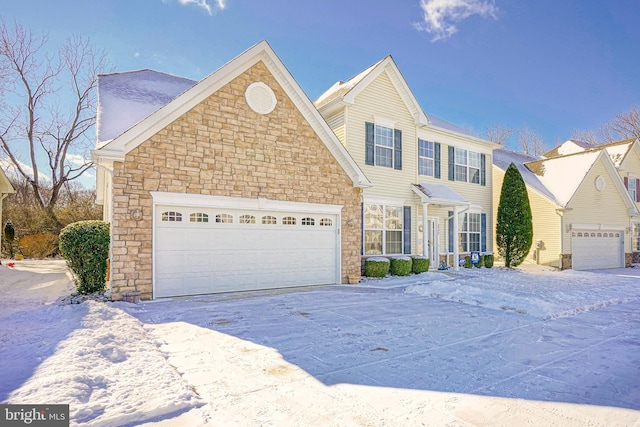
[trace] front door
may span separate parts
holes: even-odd
[[[438,245],[438,218],[432,218],[427,219],[427,257],[431,260],[430,263],[433,266],[437,266],[439,259],[438,252],[439,254]]]

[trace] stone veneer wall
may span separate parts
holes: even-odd
[[[126,155],[125,162],[114,164],[111,272],[111,283],[114,299],[118,299],[123,291],[141,290],[143,299],[152,298],[152,199],[149,191],[158,191],[255,198],[261,197],[276,200],[343,205],[342,216],[342,282],[360,278],[361,212],[361,193],[337,162],[262,62],[258,63]],[[248,107],[244,96],[247,86],[256,81],[263,81],[276,93],[277,103],[275,110],[266,115],[259,115]],[[135,208],[143,211],[142,220],[134,221],[130,214]]]

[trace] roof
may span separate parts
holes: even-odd
[[[98,75],[98,101],[97,134],[98,144],[114,139],[130,128],[198,83],[195,81],[160,72],[147,69],[141,70]]]
[[[550,158],[584,151],[588,149],[594,147],[586,142],[575,140],[568,140],[553,149],[543,155],[544,158]]]
[[[633,138],[602,145],[592,148],[592,150],[599,150],[606,149],[614,164],[618,169],[637,140],[636,138]]]
[[[538,157],[532,156],[527,154],[515,152],[504,149],[493,150],[493,164],[505,172],[508,167],[513,162],[518,169],[526,185],[552,201],[553,203],[560,204],[552,192],[547,189],[538,176],[524,165],[529,162],[534,162],[541,159]]]
[[[533,172],[544,186],[554,197],[557,202],[563,207],[567,205],[575,193],[596,160],[601,154],[602,150],[594,151],[587,151],[549,159],[538,160],[526,163],[526,167]]]
[[[392,57],[389,55],[348,80],[337,82],[315,100],[314,105],[325,114],[331,114],[338,106],[353,104],[357,95],[361,91],[382,72],[386,71],[408,109],[414,118],[416,125],[427,128],[438,129],[459,134],[493,146],[498,146],[490,141],[484,140],[463,127],[454,124],[431,114],[425,113],[410,89]]]
[[[148,70],[140,72],[114,74],[106,79],[106,84],[112,82],[111,90],[106,89],[107,99],[101,105],[102,124],[106,129],[102,139],[98,138],[97,148],[91,152],[97,164],[124,160],[125,155],[243,73],[259,62],[263,63],[330,152],[357,187],[371,187],[371,183],[329,127],[326,122],[267,42],[262,41],[247,50],[199,82],[193,81]],[[137,116],[130,119],[114,109],[130,103],[144,108]],[[130,83],[124,83],[128,78]],[[111,135],[105,133],[111,130]]]
[[[449,187],[445,185],[432,183],[421,182],[418,184],[413,184],[413,191],[421,197],[422,202],[427,202],[433,204],[438,204],[446,206],[456,206],[469,205],[470,203],[466,199]]]
[[[3,194],[12,194],[16,192],[4,171],[0,168],[0,199]],[[0,214],[1,216],[1,211]]]

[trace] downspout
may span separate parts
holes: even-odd
[[[560,254],[558,254],[559,258],[559,266],[560,270],[563,270],[563,259],[562,259],[564,244],[564,217],[565,209],[561,208],[556,208],[558,209],[555,209],[556,214],[560,216],[561,220],[560,221]]]
[[[427,249],[428,241],[428,234],[427,219],[428,217],[427,212],[428,206],[428,202],[422,202],[422,225],[423,231],[422,229],[423,237],[422,235],[423,245],[423,256],[428,259],[428,247]]]

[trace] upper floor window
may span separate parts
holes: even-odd
[[[366,122],[366,153],[365,164],[393,168],[398,170],[402,170],[402,131],[387,126]]]
[[[419,138],[418,143],[419,164],[418,162],[419,175],[430,176],[434,176],[434,142],[420,139]]]
[[[624,179],[628,192],[630,196],[633,201],[639,201],[640,199],[638,198],[640,189],[640,185],[639,180],[635,178],[636,177],[630,175]]]
[[[475,152],[450,146],[449,149],[449,180],[473,183],[477,184],[486,185],[486,155]]]

